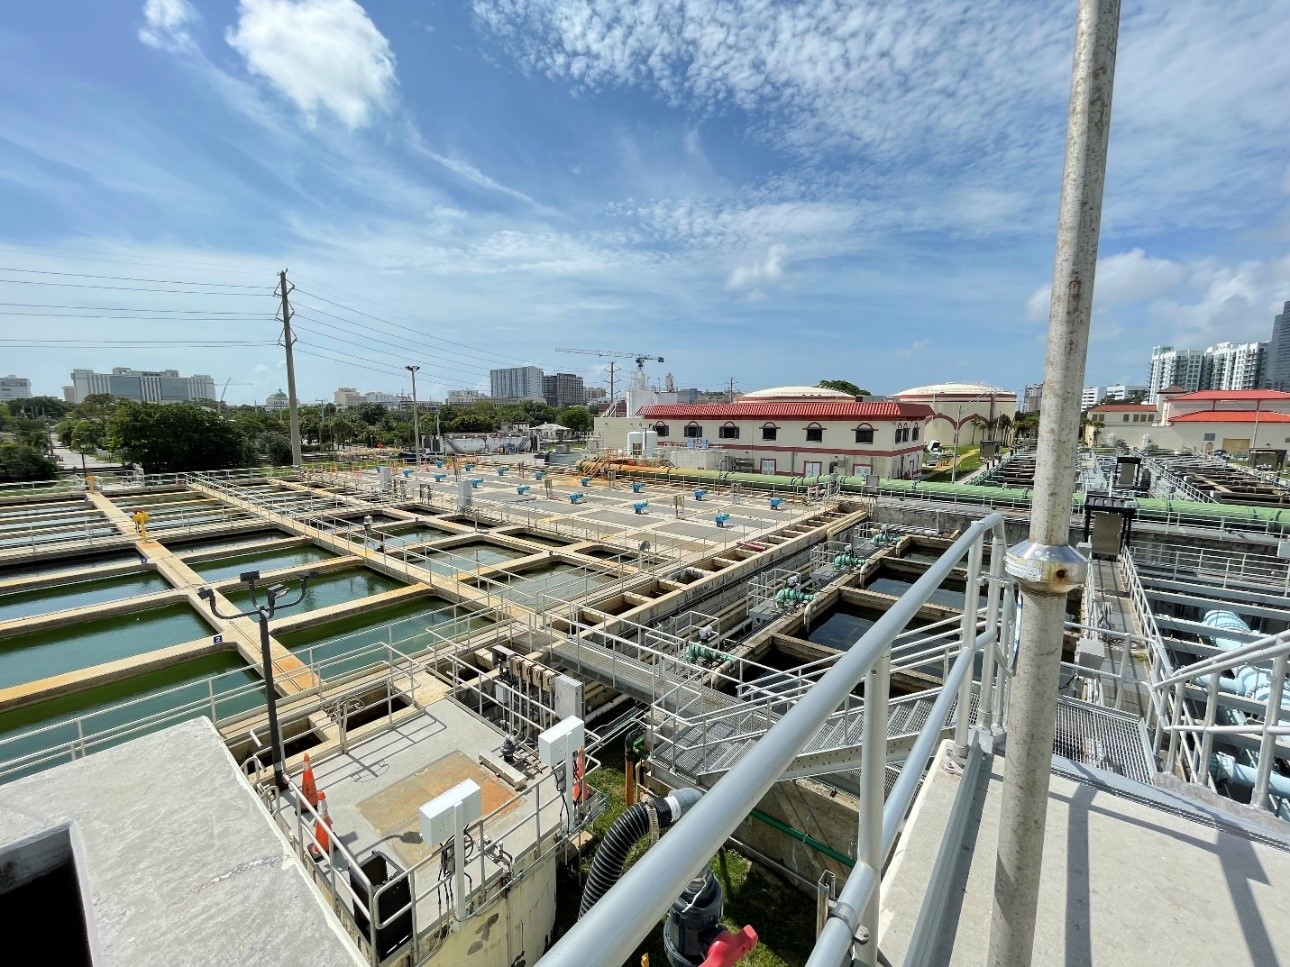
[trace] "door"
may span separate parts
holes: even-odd
[[[867,463],[855,463],[852,467],[852,476],[866,476],[872,474],[871,464]]]
[[[777,472],[776,459],[772,458],[763,458],[760,462],[760,473],[766,475],[775,475]]]
[[[805,461],[804,466],[804,475],[808,477],[813,477],[822,475],[822,461]]]

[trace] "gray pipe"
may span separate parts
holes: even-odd
[[[860,638],[792,709],[760,739],[754,752],[745,755],[669,833],[659,846],[647,852],[541,960],[544,967],[582,967],[591,951],[599,963],[624,963],[693,878],[769,790],[804,747],[936,589],[981,535],[1003,527],[1003,515],[996,512],[972,524],[941,558]]]

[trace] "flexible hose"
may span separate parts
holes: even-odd
[[[648,833],[650,828],[649,809],[644,803],[636,803],[623,812],[611,826],[596,851],[581,901],[579,913],[580,919],[621,878],[627,857],[633,846]],[[678,820],[682,813],[697,802],[701,794],[696,790],[683,788],[674,791],[670,796],[653,799],[651,804],[657,813],[660,830],[668,827]]]

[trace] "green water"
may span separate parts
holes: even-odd
[[[467,571],[529,556],[530,552],[517,550],[484,542],[459,545],[451,549],[428,551],[423,558],[412,556],[412,563],[427,566],[435,573],[444,574],[452,574],[461,571]]]
[[[442,634],[461,637],[490,625],[490,619],[471,616],[462,608],[454,609],[449,602],[431,596],[293,632],[274,633],[278,640],[305,661],[314,662],[325,661],[364,648],[366,653],[336,663],[323,670],[323,677],[331,678],[379,660],[384,661],[387,653],[384,645],[393,640],[395,650],[402,654],[413,654],[433,646],[437,640],[427,629],[436,628]]]
[[[330,552],[312,545],[304,545],[295,547],[250,553],[191,563],[190,567],[210,583],[237,577],[245,571],[256,570],[264,572],[326,560],[335,556]]]
[[[112,553],[96,557],[83,554],[79,554],[36,562],[28,562],[16,563],[0,568],[0,580],[5,580],[39,574],[45,574],[97,565],[105,566],[138,559],[134,553]]]
[[[290,613],[302,613],[349,602],[399,588],[404,584],[372,570],[362,567],[327,573],[310,580],[304,597],[300,604],[291,608]],[[249,608],[251,601],[249,592],[244,585],[223,593],[238,608]],[[287,600],[294,600],[298,586],[296,578],[287,582],[290,592]],[[259,591],[259,601],[265,602],[264,594]]]
[[[32,531],[38,532],[45,529],[60,528],[66,529],[84,526],[86,522],[96,523],[103,522],[104,518],[99,512],[92,510],[53,516],[36,516],[8,519],[0,523],[0,535],[11,536]]]
[[[236,654],[224,653],[203,658],[0,714],[0,762],[50,749],[78,738],[73,719],[88,715],[82,726],[87,735],[176,709],[190,703],[204,703],[181,716],[185,719],[211,713],[207,701],[212,687],[217,697],[215,712],[218,717],[233,716],[263,703],[263,689],[243,691],[232,697],[217,698],[261,681]],[[150,725],[133,736],[166,727],[182,719],[175,718]],[[38,770],[36,766],[5,777],[6,781]],[[131,736],[109,740],[95,749],[117,744]]]
[[[216,538],[201,539],[194,541],[186,541],[179,538],[167,538],[164,542],[168,549],[177,554],[185,554],[218,549],[236,545],[246,545],[274,541],[290,535],[277,531],[256,531]]]
[[[141,654],[212,635],[213,631],[192,608],[185,604],[158,608],[0,639],[0,689]]]
[[[0,537],[0,549],[9,549],[26,546],[37,546],[67,540],[78,540],[89,537],[115,536],[120,532],[111,524],[96,524],[88,527],[66,528],[62,530],[24,532],[16,536],[12,535]]]
[[[375,546],[383,539],[387,548],[423,543],[448,536],[442,529],[429,526],[419,525],[406,530],[401,529],[396,532],[386,532],[382,534],[375,534],[367,543],[371,546]],[[345,535],[351,538],[355,535]]]
[[[492,576],[493,580],[504,582],[520,593],[518,603],[525,606],[533,604],[545,607],[556,603],[556,599],[568,600],[594,591],[617,580],[615,576],[601,572],[583,569],[567,563],[558,562],[516,574],[509,572],[500,572]]]
[[[12,620],[85,605],[117,600],[137,595],[169,590],[171,586],[158,574],[150,572],[106,579],[82,581],[50,587],[0,595],[0,621]]]

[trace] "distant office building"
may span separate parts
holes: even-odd
[[[88,396],[102,394],[140,402],[168,403],[216,399],[214,379],[207,375],[180,376],[177,370],[142,371],[124,367],[114,367],[110,373],[100,373],[87,369],[74,369],[71,374],[76,403],[82,403]]]
[[[29,379],[12,375],[0,377],[0,400],[23,399],[32,397],[31,384]]]
[[[71,385],[66,385],[62,387],[62,394],[65,402],[74,404],[76,402],[75,387]]]
[[[1107,392],[1106,387],[1100,386],[1084,387],[1082,394],[1081,401],[1081,410],[1087,410],[1098,405],[1105,401],[1107,397]]]
[[[278,392],[271,394],[266,398],[264,406],[266,411],[273,412],[281,411],[289,409],[289,397],[284,391],[280,390]]]
[[[681,388],[676,391],[679,404],[690,405],[697,404],[703,394],[701,390],[695,387],[689,388]]]
[[[585,405],[586,399],[583,377],[566,373],[558,373],[550,376],[542,376],[543,397],[548,405],[558,408],[562,408]]]
[[[355,387],[339,387],[334,394],[334,403],[339,408],[345,408],[355,406],[366,401],[364,397]]]
[[[1274,317],[1272,334],[1265,356],[1263,385],[1267,388],[1284,391],[1290,391],[1290,301],[1286,301],[1281,313]]]
[[[1149,372],[1148,389],[1148,402],[1155,403],[1160,390],[1172,386],[1180,387],[1184,392],[1196,392],[1202,389],[1205,364],[1205,353],[1201,350],[1178,350],[1171,346],[1153,346]]]
[[[1139,384],[1120,384],[1109,384],[1105,389],[1105,401],[1127,401],[1129,397],[1138,394],[1145,396],[1149,387]]]
[[[584,387],[584,397],[587,403],[604,400],[607,398],[608,394],[606,389],[602,387]]]
[[[1029,413],[1039,413],[1042,400],[1043,386],[1043,382],[1036,384],[1032,384],[1025,386],[1022,394],[1021,405],[1022,412]]]
[[[380,391],[372,391],[364,394],[363,402],[386,406],[398,406],[404,404],[405,402],[410,404],[410,397],[398,394],[394,394]]]
[[[490,370],[491,396],[495,399],[544,400],[543,383],[543,371],[537,366],[528,366]]]
[[[1235,344],[1225,342],[1206,349],[1202,377],[1202,390],[1229,391],[1235,390],[1256,389],[1261,386],[1267,344],[1259,342]]]
[[[1085,387],[1082,394],[1081,409],[1086,410],[1106,402],[1125,402],[1132,396],[1136,394],[1146,395],[1147,387],[1143,385],[1135,385],[1119,383],[1102,386]]]
[[[456,389],[447,391],[447,403],[451,405],[470,405],[483,399],[483,395],[480,391],[471,389]]]

